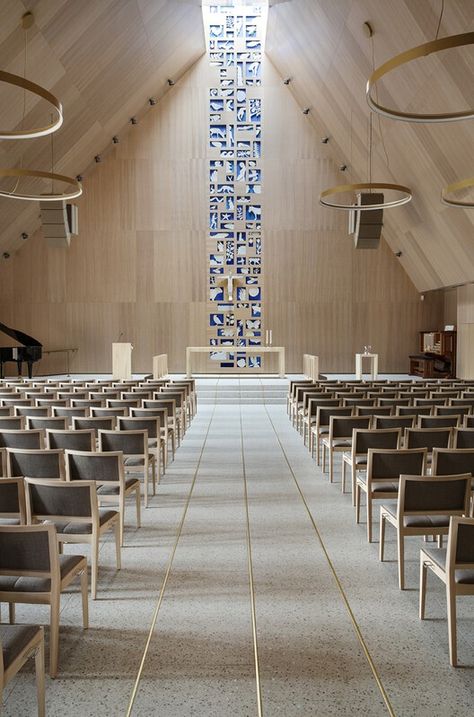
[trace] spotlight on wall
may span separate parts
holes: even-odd
[[[365,35],[367,38],[371,38],[373,36],[374,32],[372,24],[368,21],[363,22],[363,31]]]
[[[175,85],[175,81],[173,79],[169,78],[168,77],[167,82],[170,87]]]
[[[94,160],[96,163],[100,163],[102,160],[101,156],[99,154],[94,157]]]
[[[398,258],[400,258],[402,255],[402,251],[398,250],[400,251],[395,252],[395,256]]]
[[[156,104],[156,99],[152,97],[148,99],[148,104],[151,106],[155,106]]]
[[[21,239],[23,240],[27,240],[29,236],[26,232],[22,232],[21,235]]]
[[[118,144],[120,140],[119,141],[119,137],[115,135],[114,137],[113,135],[112,141],[114,144]]]
[[[329,142],[329,137],[327,136],[325,136],[321,138],[321,143],[326,144]]]
[[[305,108],[302,110],[304,115],[308,115],[310,112],[310,108]]]
[[[79,174],[77,175],[76,176],[76,181],[81,182],[83,181],[83,176]]]
[[[339,167],[339,169],[341,172],[345,172],[347,169],[347,164],[341,164]]]
[[[290,77],[283,79],[283,84],[288,85],[290,84],[292,78]]]
[[[138,119],[134,116],[130,118],[130,123],[133,125],[137,125],[138,123]]]
[[[6,260],[10,258],[10,254],[8,252],[4,252],[2,256]]]

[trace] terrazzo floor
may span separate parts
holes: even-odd
[[[342,496],[339,483],[330,485],[307,453],[281,405],[202,405],[147,510],[143,510],[142,529],[135,529],[133,507],[129,507],[121,571],[115,572],[111,538],[102,545],[98,599],[90,603],[90,629],[82,631],[79,596],[75,585],[62,599],[59,678],[47,680],[47,713],[48,717],[113,715],[180,717],[209,717],[391,715],[401,717],[472,716],[474,708],[474,599],[458,600],[459,655],[462,668],[449,668],[444,587],[432,576],[428,583],[427,620],[420,623],[417,613],[419,541],[407,540],[406,592],[398,591],[395,538],[388,527],[387,563],[378,562],[378,543],[367,544],[364,524],[356,525],[349,495]],[[36,714],[33,668],[29,664],[4,691],[4,717],[28,717]],[[17,608],[18,621],[48,622],[48,608],[24,605]],[[371,667],[351,620],[351,613],[372,661]],[[83,547],[69,546],[67,552],[81,552]],[[336,481],[340,478],[340,462],[336,462]],[[143,654],[150,631],[149,650]]]

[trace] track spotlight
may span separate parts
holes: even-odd
[[[168,77],[167,82],[170,87],[175,85],[175,81],[173,79],[169,78]]]
[[[308,115],[310,112],[310,108],[305,108],[302,110],[304,115]]]
[[[400,251],[395,252],[395,256],[398,258],[400,258],[402,255],[402,251],[398,250]]]
[[[8,252],[4,252],[2,256],[6,260],[10,258],[10,254]]]
[[[24,240],[28,239],[29,235],[26,232],[22,232],[21,235],[21,239]]]
[[[134,116],[130,118],[130,122],[133,126],[134,125],[138,124],[138,121],[136,117]]]
[[[79,174],[77,175],[76,176],[76,181],[81,182],[82,182],[83,178],[83,176]]]
[[[326,144],[329,142],[329,137],[327,136],[325,136],[321,138],[321,143]]]
[[[339,169],[341,172],[345,172],[347,169],[347,164],[341,164],[339,167]]]
[[[113,135],[112,141],[114,144],[118,144],[119,142],[119,137],[115,135],[114,137]]]
[[[291,81],[291,78],[290,77],[283,79],[283,83],[286,85],[289,85]]]
[[[151,106],[155,106],[156,104],[156,99],[154,98],[149,98],[148,103]]]
[[[96,163],[100,163],[102,160],[101,156],[99,154],[94,157],[94,160]]]

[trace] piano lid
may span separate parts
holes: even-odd
[[[0,331],[6,334],[12,338],[25,346],[43,346],[39,341],[24,333],[15,329],[10,328],[0,322]]]

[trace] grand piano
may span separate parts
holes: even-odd
[[[0,323],[0,331],[6,334],[22,345],[15,347],[0,347],[0,378],[4,379],[4,364],[8,362],[16,362],[18,370],[18,375],[22,376],[22,363],[26,361],[28,369],[28,377],[32,378],[33,363],[41,359],[42,355],[42,345],[39,341],[24,333]]]

